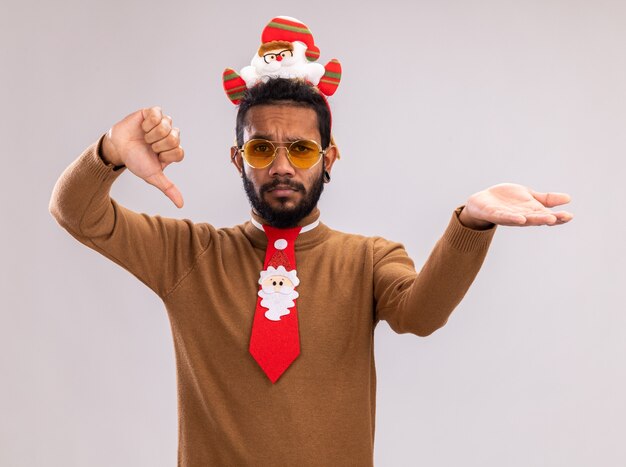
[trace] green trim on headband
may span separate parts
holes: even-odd
[[[274,22],[270,22],[267,27],[272,27],[274,28],[286,30],[300,33],[305,34],[311,35],[311,33],[308,29],[300,27],[288,25],[281,23]]]
[[[244,96],[244,92],[239,92],[241,93],[233,94],[228,94],[228,97],[232,100],[239,100]]]
[[[227,75],[224,75],[223,78],[224,81],[228,81],[234,79],[235,79],[239,76],[237,72],[234,72]]]
[[[228,93],[231,93],[240,91],[244,91],[248,88],[247,87],[244,83],[244,85],[237,86],[227,90]]]

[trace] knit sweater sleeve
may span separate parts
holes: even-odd
[[[120,205],[108,195],[112,184],[126,169],[116,170],[104,164],[98,153],[102,137],[98,142],[91,145],[65,170],[55,185],[49,207],[51,213],[58,223],[80,242],[97,251],[126,269],[162,297],[168,294],[189,271],[198,257],[208,246],[214,229],[206,224],[194,224],[190,221],[173,219],[136,213]]]
[[[496,228],[480,231],[467,228],[460,223],[458,216],[462,208],[458,208],[453,214],[447,229],[438,241],[420,272],[416,273],[414,265],[401,244],[389,242],[378,238],[374,245],[374,293],[376,304],[376,320],[386,320],[394,331],[401,333],[409,332],[421,336],[426,336],[445,325],[451,313],[463,298],[477,274],[483,262]]]

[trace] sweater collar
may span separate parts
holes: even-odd
[[[329,228],[319,221],[320,213],[319,208],[315,208],[311,213],[298,224],[302,227],[295,244],[296,251],[309,248],[322,242],[327,236]],[[250,221],[243,224],[243,229],[245,234],[249,239],[255,248],[265,249],[267,245],[267,238],[262,226],[265,222],[265,220],[252,211]]]
[[[300,232],[300,234],[302,234],[312,230],[317,227],[320,223],[319,219],[307,225],[302,226]],[[263,225],[259,222],[253,217],[251,217],[251,221],[250,222],[261,231],[264,231]]]

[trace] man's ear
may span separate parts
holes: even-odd
[[[244,175],[243,174],[243,163],[241,153],[238,148],[237,146],[232,146],[230,149],[230,157],[231,161],[236,168],[239,173],[240,176]]]
[[[331,144],[326,151],[324,155],[324,160],[325,170],[330,174],[333,164],[337,160],[339,152],[337,147]]]

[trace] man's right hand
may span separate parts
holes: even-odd
[[[169,163],[182,161],[185,153],[180,145],[180,129],[172,127],[172,118],[163,114],[159,106],[146,109],[142,109],[129,115],[112,127],[104,137],[102,147],[102,159],[117,166],[124,165],[134,174],[163,192],[180,209],[183,205],[183,198],[177,187],[162,172]]]

